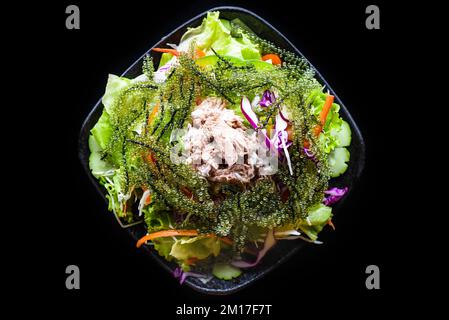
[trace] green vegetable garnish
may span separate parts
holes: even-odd
[[[242,273],[242,271],[238,268],[226,263],[215,263],[214,266],[212,270],[212,274],[216,277],[223,280],[231,280],[231,279],[239,277]]]
[[[92,173],[106,190],[110,210],[125,224],[143,220],[149,233],[139,240],[137,247],[150,242],[158,254],[168,260],[176,262],[183,270],[201,270],[223,280],[238,278],[243,272],[229,263],[238,257],[240,262],[243,254],[260,250],[260,244],[269,234],[271,241],[264,254],[277,242],[276,235],[304,237],[309,241],[316,241],[325,224],[331,223],[332,208],[323,204],[324,195],[329,186],[330,178],[343,174],[348,166],[351,128],[339,115],[339,106],[314,77],[314,72],[305,60],[260,38],[241,21],[220,19],[219,12],[209,12],[201,25],[186,31],[177,47],[153,48],[153,53],[161,55],[158,69],[154,71],[153,60],[148,56],[142,60],[142,75],[134,79],[110,75],[102,101],[104,109],[89,137],[90,156],[89,163]],[[276,160],[278,167],[274,172],[266,159]],[[253,128],[266,138],[259,141]],[[251,112],[251,125],[245,116]],[[255,264],[263,258],[261,254]]]

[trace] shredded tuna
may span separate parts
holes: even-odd
[[[232,183],[236,182],[247,183],[256,176],[257,154],[251,150],[258,143],[256,133],[249,134],[246,128],[243,124],[243,119],[234,113],[234,111],[226,108],[223,100],[215,97],[209,97],[202,101],[192,113],[192,124],[188,126],[187,134],[184,137],[184,150],[188,156],[186,162],[190,164],[204,176],[211,181]],[[251,159],[250,164],[248,164],[248,159]]]

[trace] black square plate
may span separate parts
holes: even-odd
[[[219,295],[230,294],[237,291],[259,279],[285,261],[306,244],[302,240],[280,242],[266,255],[261,263],[252,269],[246,270],[239,278],[229,281],[221,280],[214,278],[205,284],[195,278],[187,278],[186,284],[196,290],[208,294]],[[359,129],[344,105],[320,73],[316,69],[316,77],[319,82],[324,85],[335,98],[335,102],[339,104],[341,117],[349,123],[352,131],[352,141],[349,149],[351,156],[348,169],[341,177],[332,180],[332,185],[347,186],[351,190],[363,170],[365,159],[365,144]],[[231,20],[238,18],[251,28],[254,32],[262,38],[272,42],[278,46],[295,53],[299,56],[305,58],[297,48],[284,36],[266,21],[257,15],[245,9],[236,7],[217,7],[208,11],[220,11],[220,17]],[[89,168],[89,155],[88,138],[91,130],[101,115],[103,108],[100,99],[86,118],[81,130],[79,140],[79,156],[86,173],[106,202],[104,189],[91,174]],[[204,12],[181,25],[168,35],[162,38],[154,47],[163,47],[167,43],[178,43],[181,37],[188,27],[197,27],[208,12]],[[150,49],[129,67],[121,76],[133,78],[141,74],[141,61],[145,54],[154,55]],[[173,271],[176,265],[165,260],[147,246],[142,247],[162,266],[169,272]],[[124,229],[136,240],[146,234],[145,226],[141,223]],[[340,210],[344,201],[340,201],[334,208],[334,213]],[[159,62],[159,54],[155,54],[154,60],[156,66]],[[108,214],[106,210],[101,214]],[[109,213],[113,220],[114,215]]]

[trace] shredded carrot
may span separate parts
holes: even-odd
[[[192,199],[193,198],[193,194],[191,190],[188,188],[184,186],[181,186],[180,190],[186,197],[187,195],[187,197]]]
[[[335,229],[335,227],[331,219],[329,219],[327,223],[329,223],[327,224],[333,228],[334,231]]]
[[[206,55],[204,51],[198,48],[196,48],[195,52],[196,58],[201,58],[205,56]]]
[[[326,122],[326,119],[330,110],[334,100],[334,96],[332,95],[327,95],[326,98],[323,108],[320,114],[320,122],[323,128]]]
[[[199,235],[198,231],[194,230],[182,230],[168,229],[170,230],[165,230],[159,231],[146,235],[138,240],[136,247],[138,248],[140,247],[147,241],[162,237],[181,236],[197,236]],[[233,244],[233,240],[227,237],[219,237],[220,240],[226,244],[231,245]],[[217,238],[216,234],[210,233],[208,234],[207,234],[202,235],[208,238]]]
[[[173,49],[161,48],[153,48],[152,51],[160,52],[165,53],[169,53],[175,56],[179,56],[180,54],[177,50]]]
[[[195,230],[179,230],[171,229],[169,230],[165,230],[159,231],[146,235],[138,240],[137,244],[136,245],[137,248],[141,247],[146,241],[149,241],[158,238],[162,237],[181,236],[197,236],[199,231]]]
[[[261,57],[263,61],[270,60],[271,58],[272,63],[275,65],[280,65],[282,62],[279,56],[275,54],[267,54]]]
[[[294,135],[293,129],[291,124],[289,124],[286,129],[286,130],[288,134],[288,140],[293,141],[293,133]]]
[[[334,96],[332,95],[327,95],[322,109],[320,113],[320,124],[318,125],[314,128],[314,132],[315,136],[319,136],[326,122],[327,117],[330,110],[332,106],[334,100]]]
[[[148,194],[148,195],[144,201],[144,205],[149,205],[151,203],[152,199],[151,194]]]
[[[195,103],[196,105],[200,105],[204,99],[202,97],[198,96],[195,98]]]
[[[230,238],[226,237],[221,237],[220,240],[226,244],[231,245],[233,244],[233,242]]]
[[[195,257],[191,257],[191,258],[186,259],[185,263],[188,265],[192,265],[196,263],[198,260],[199,259]]]
[[[321,124],[316,125],[313,129],[313,131],[314,135],[318,137],[320,134],[322,130],[322,128]]]
[[[306,148],[310,148],[310,142],[307,140],[306,139],[303,143],[303,146]]]
[[[154,154],[151,150],[148,154],[144,155],[144,159],[148,162],[147,163],[151,164],[155,164],[156,163],[156,159]]]
[[[151,113],[148,118],[148,124],[151,124],[153,121],[156,115],[159,110],[159,101],[153,108],[152,112]]]

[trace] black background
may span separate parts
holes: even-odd
[[[144,2],[108,2],[93,4],[86,1],[48,5],[39,5],[35,32],[29,34],[23,63],[30,63],[26,56],[33,54],[32,64],[28,70],[36,77],[39,88],[29,109],[28,120],[36,120],[36,133],[44,136],[45,143],[31,142],[26,151],[35,157],[24,159],[36,169],[26,183],[34,188],[31,197],[39,206],[29,212],[36,224],[30,222],[29,231],[38,234],[38,246],[28,244],[22,258],[22,280],[28,283],[27,266],[36,265],[39,271],[32,300],[37,301],[44,297],[47,302],[80,311],[88,307],[104,311],[141,311],[151,318],[156,313],[163,313],[165,318],[174,318],[176,306],[236,303],[273,304],[272,313],[275,318],[281,314],[300,316],[306,312],[317,315],[323,312],[357,315],[354,306],[364,307],[372,313],[391,303],[400,282],[395,272],[402,267],[399,258],[394,265],[392,258],[402,256],[390,232],[397,208],[388,201],[395,191],[399,175],[395,170],[397,161],[384,155],[400,143],[385,132],[396,125],[393,119],[379,117],[385,110],[389,110],[398,102],[392,93],[399,90],[395,75],[405,68],[405,58],[400,49],[407,44],[408,34],[401,21],[405,13],[382,2],[327,3],[319,1],[295,5],[278,2],[249,1],[245,2],[193,1],[178,3],[172,1]],[[231,296],[215,297],[206,296],[181,285],[141,251],[137,250],[133,241],[106,212],[105,204],[96,192],[82,169],[77,154],[77,139],[83,120],[104,91],[108,73],[120,74],[145,51],[171,30],[195,15],[218,5],[235,5],[247,8],[264,18],[290,39],[321,73],[346,105],[362,132],[367,146],[367,160],[362,178],[341,212],[334,220],[336,231],[327,230],[321,235],[325,245],[308,247],[263,279]],[[65,267],[71,264],[79,265],[81,273],[81,289],[68,291],[65,287]],[[365,7],[370,4],[378,4],[381,14],[381,30],[365,29]],[[77,4],[81,12],[81,30],[65,29],[65,7],[70,4]],[[381,290],[365,289],[365,268],[371,264],[379,265],[381,272]]]

